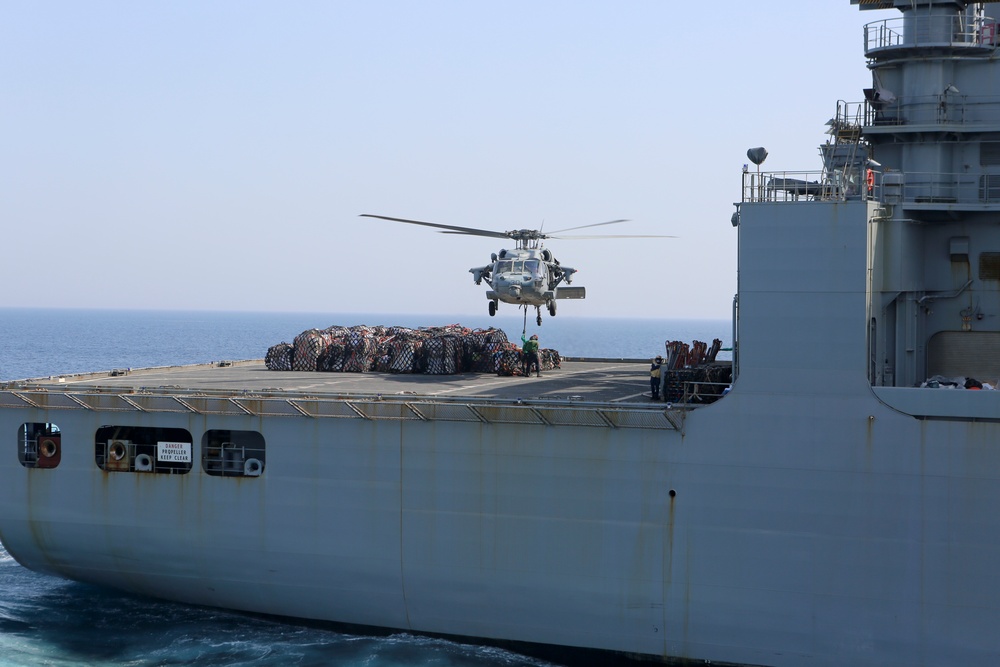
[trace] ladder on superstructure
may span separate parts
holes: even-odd
[[[859,147],[863,144],[862,121],[863,105],[858,105],[853,117],[851,117],[848,103],[838,99],[836,116],[830,121],[831,128],[828,132],[833,138],[833,150],[831,156],[824,156],[823,199],[842,199],[853,192],[848,191],[849,179],[857,158]],[[847,158],[842,167],[830,163],[841,154],[837,147],[848,146]],[[858,180],[855,184],[858,194],[865,185],[858,173]]]

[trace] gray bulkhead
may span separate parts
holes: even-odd
[[[730,492],[743,500],[734,506],[700,513],[686,526],[687,538],[699,555],[725,551],[713,572],[699,564],[689,583],[729,590],[729,608],[774,615],[777,641],[787,653],[781,659],[771,654],[761,664],[832,665],[992,664],[1000,648],[991,629],[1000,621],[1000,582],[992,566],[1000,556],[1000,522],[994,509],[1000,502],[1000,423],[982,416],[998,414],[996,392],[894,388],[886,393],[919,416],[942,410],[935,397],[948,397],[953,414],[917,418],[904,413],[869,385],[869,250],[881,204],[871,200],[744,202],[740,210],[739,376],[729,397],[687,419],[685,445],[724,442],[710,485],[716,490],[683,507],[705,510]],[[710,627],[717,622],[706,608],[702,620]],[[763,632],[758,634],[744,637],[748,645],[759,643]],[[707,590],[691,599],[714,599]]]

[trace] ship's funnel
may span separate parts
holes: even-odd
[[[761,165],[765,160],[768,154],[767,150],[763,147],[758,147],[754,148],[748,149],[747,154],[748,158],[757,166]]]

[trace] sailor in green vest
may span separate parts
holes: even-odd
[[[523,372],[526,377],[530,376],[532,364],[536,370],[536,376],[540,378],[539,347],[538,338],[537,334],[533,334],[527,341],[522,334],[522,339],[523,345],[522,349],[523,357]]]

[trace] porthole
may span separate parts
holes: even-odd
[[[193,438],[187,430],[176,428],[144,427],[109,425],[98,428],[95,437],[95,463],[104,471],[164,474],[186,474],[191,470],[193,463]]]
[[[60,464],[62,452],[62,434],[58,426],[52,423],[33,423],[23,423],[19,428],[17,442],[18,460],[24,466],[30,468],[55,468]]]
[[[254,431],[230,430],[215,429],[207,431],[202,438],[202,457],[203,469],[207,474],[215,476],[258,477],[263,474],[265,465],[265,442],[261,433]]]

